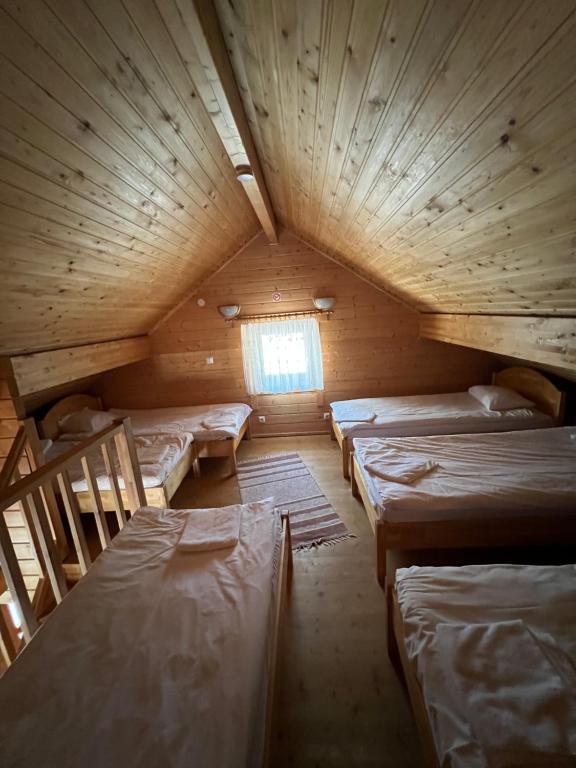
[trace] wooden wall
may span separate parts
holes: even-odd
[[[329,426],[322,418],[331,400],[365,396],[456,391],[489,379],[490,372],[499,366],[491,355],[418,338],[418,315],[285,231],[278,246],[269,245],[262,236],[224,268],[152,335],[153,358],[105,374],[98,381],[106,405],[141,407],[248,400],[243,375],[239,325],[226,324],[216,310],[219,304],[240,303],[245,314],[311,309],[313,296],[330,295],[337,297],[333,318],[320,320],[324,360],[325,391],[321,399],[315,394],[258,397],[257,414],[267,416],[265,425],[254,420],[255,435],[325,432]],[[278,291],[283,299],[277,304],[271,298]],[[207,302],[203,308],[196,303],[199,297]],[[206,358],[213,357],[214,364],[207,364]]]
[[[40,565],[32,542],[32,538],[21,508],[19,504],[12,507],[4,513],[9,531],[30,597],[32,597],[42,573]],[[18,422],[15,410],[4,374],[0,373],[0,469],[4,464],[5,459],[8,455],[14,438],[18,430]],[[26,459],[21,462],[20,470],[24,473],[30,472],[30,468]]]
[[[15,410],[9,390],[8,383],[4,373],[0,372],[0,464],[3,465],[5,458],[8,454],[14,438],[18,430],[18,422]]]

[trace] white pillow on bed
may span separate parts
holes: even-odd
[[[528,400],[513,390],[504,387],[491,385],[477,385],[469,388],[468,392],[487,409],[493,411],[502,411],[533,407],[534,403]]]
[[[60,419],[58,423],[62,433],[61,437],[64,439],[71,439],[68,435],[76,435],[81,434],[84,438],[92,435],[112,425],[115,419],[113,415],[105,411],[97,411],[87,408],[85,408],[79,411],[69,414]]]

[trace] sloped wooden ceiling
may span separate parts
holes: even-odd
[[[0,352],[11,353],[130,336],[145,332],[182,297],[188,287],[212,272],[260,228],[212,121],[219,106],[211,98],[212,90],[192,44],[192,6],[185,0],[1,0],[0,15]]]
[[[569,0],[309,0],[215,0],[277,216],[286,225],[321,249],[351,264],[423,311],[576,315],[576,2]]]
[[[282,224],[423,312],[576,316],[576,0],[213,0],[150,0],[0,0],[0,353],[11,354],[120,338],[148,332],[190,289],[212,273],[259,230],[260,225],[235,175],[231,158],[230,114],[222,107],[223,82],[206,65],[195,7],[202,8],[204,19],[219,21],[275,211]]]

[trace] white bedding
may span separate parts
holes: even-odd
[[[275,581],[280,539],[280,523],[269,500],[243,507],[240,542],[234,549],[203,553],[180,553],[175,549],[186,519],[194,510],[163,510],[146,508],[138,512],[51,616],[1,680],[0,688],[0,761],[3,767],[109,768],[113,766],[189,768],[245,768],[260,765]]]
[[[403,622],[406,651],[422,688],[440,762],[446,768],[488,768],[492,766],[536,766],[549,768],[572,765],[576,755],[576,566],[479,565],[462,567],[413,567],[396,571],[396,589]]]
[[[161,486],[174,467],[182,457],[192,441],[191,435],[184,432],[175,432],[144,435],[137,434],[134,439],[143,482],[145,488],[152,488]],[[110,482],[106,472],[101,450],[99,448],[91,454],[91,464],[96,474],[98,488],[104,491],[111,490]],[[51,460],[74,447],[81,446],[80,442],[57,440],[50,447],[45,454],[47,460]],[[69,470],[72,483],[73,490],[78,492],[87,491],[87,483],[80,463]],[[116,452],[114,451],[115,462],[119,475],[119,484],[122,489],[126,486],[120,472],[120,466]]]
[[[552,510],[556,513],[576,513],[576,427],[557,428],[503,433],[399,438],[354,438],[353,447],[370,497],[381,519],[397,522],[458,519],[478,517],[545,515]],[[385,461],[387,451],[423,461],[435,462],[439,466],[411,485],[386,481],[367,472],[364,465],[374,459]]]
[[[241,426],[248,417],[252,411],[251,407],[243,403],[228,403],[224,404],[131,410],[127,409],[109,409],[112,414],[122,417],[130,416],[134,434],[147,434],[159,432],[183,432],[190,433],[195,441],[206,441],[219,440],[238,437]]]
[[[467,392],[446,394],[372,398],[331,402],[333,417],[345,437],[384,437],[444,434],[458,434],[472,432],[490,432],[551,427],[555,424],[553,419],[534,408],[522,408],[501,412],[488,410]],[[366,420],[370,414],[374,414],[373,420]],[[354,413],[358,414],[359,421],[354,420]]]

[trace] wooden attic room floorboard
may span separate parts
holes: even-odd
[[[275,768],[373,768],[384,766],[410,768],[422,765],[418,736],[405,695],[386,654],[386,615],[384,595],[376,581],[374,539],[362,506],[352,497],[349,485],[341,476],[339,447],[326,436],[255,439],[240,446],[238,460],[284,451],[298,452],[349,529],[358,538],[308,552],[295,553],[294,580],[284,637],[283,657],[281,661],[277,710],[276,742],[271,764]],[[236,478],[221,478],[226,469],[222,460],[202,461],[202,479],[186,479],[173,499],[172,506],[180,508],[224,505],[239,502],[240,496]]]

